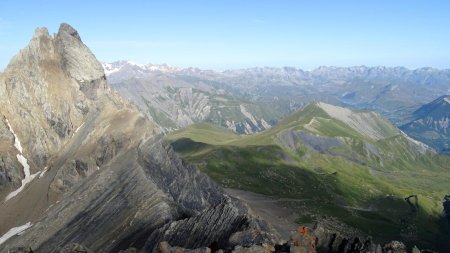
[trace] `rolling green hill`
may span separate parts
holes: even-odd
[[[196,124],[167,136],[175,150],[185,159],[195,164],[224,187],[241,189],[272,196],[300,200],[298,201],[285,200],[282,204],[298,212],[298,223],[305,224],[320,222],[353,233],[370,235],[378,242],[385,242],[389,240],[401,240],[410,245],[417,245],[422,248],[441,249],[445,246],[447,230],[442,214],[442,199],[450,190],[450,157],[439,155],[425,145],[410,139],[388,121],[378,114],[365,111],[355,111],[323,103],[313,103],[287,117],[271,129],[249,136],[239,136],[226,129],[207,124]]]

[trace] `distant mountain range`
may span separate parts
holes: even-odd
[[[251,100],[243,96],[236,95],[229,91],[227,87],[218,82],[203,78],[208,75],[214,76],[215,73],[191,68],[185,69],[163,65],[141,65],[125,61],[108,64],[102,63],[112,88],[135,104],[151,119],[159,124],[164,131],[169,131],[187,126],[195,122],[206,121],[229,128],[239,133],[248,134],[254,133],[271,127],[281,116],[290,110],[283,105],[276,105],[282,109],[259,101]]]
[[[227,127],[236,128],[238,133],[250,133],[266,129],[265,123],[272,125],[282,117],[298,109],[305,104],[312,101],[321,101],[357,109],[366,109],[380,112],[398,126],[408,123],[412,118],[412,113],[424,104],[430,102],[439,97],[450,93],[450,70],[441,70],[430,68],[411,70],[401,67],[390,68],[386,67],[322,67],[309,71],[289,67],[281,68],[256,68],[222,71],[201,70],[196,68],[180,68],[166,65],[138,64],[127,61],[120,61],[109,64],[103,64],[107,77],[113,88],[135,103],[149,115],[160,115],[164,120],[157,120],[164,129],[185,126],[187,122],[209,121]],[[193,110],[176,100],[177,96],[169,95],[189,87],[196,96],[191,98],[192,104],[201,105]],[[199,99],[213,100],[217,96],[217,107],[226,108],[224,116],[210,116],[212,105],[211,101],[200,103]],[[165,111],[164,103],[171,103],[176,116]],[[240,112],[239,105],[243,105],[251,115],[251,118]],[[233,100],[231,107],[219,102],[227,96],[226,101]],[[254,109],[263,105],[267,106],[261,110]],[[169,122],[161,122],[168,118]]]
[[[414,119],[409,123],[402,126],[401,129],[409,135],[416,139],[421,141],[435,148],[437,151],[450,154],[450,96],[442,96],[430,103],[424,105],[417,110],[413,112]]]
[[[448,128],[448,97],[443,96],[450,93],[450,70],[442,70],[427,68],[411,70],[401,67],[390,68],[384,67],[322,67],[309,71],[292,68],[256,68],[222,71],[201,70],[196,68],[181,68],[167,65],[139,64],[128,61],[120,61],[109,64],[102,63],[112,88],[135,104],[165,131],[182,128],[197,122],[209,122],[229,129],[240,134],[251,134],[268,129],[276,124],[279,120],[310,102],[322,101],[336,105],[379,112],[412,137],[425,143],[439,151],[448,153],[450,136]],[[440,99],[430,102],[439,97]]]

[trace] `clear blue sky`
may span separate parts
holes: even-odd
[[[4,68],[11,57],[28,43],[36,27],[45,25],[51,33],[57,32],[60,22],[67,22],[78,30],[83,40],[102,62],[127,59],[142,63],[166,63],[174,65],[218,69],[225,69],[258,66],[291,66],[308,69],[323,65],[345,66],[366,65],[405,66],[411,68],[429,66],[439,68],[450,68],[450,1],[379,0],[331,1],[312,0],[308,1],[259,0],[197,1],[193,0],[179,1],[137,1],[129,0],[113,1],[36,1],[2,0],[0,4],[0,69]]]

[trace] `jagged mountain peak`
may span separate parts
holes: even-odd
[[[66,71],[68,75],[76,79],[80,86],[80,90],[90,98],[96,98],[98,94],[94,94],[97,92],[107,88],[105,73],[101,64],[90,50],[82,41],[77,31],[68,24],[62,23],[55,39],[55,45],[56,51],[60,54],[62,67]]]
[[[77,39],[81,42],[81,38],[77,30],[73,28],[73,27],[66,23],[62,23],[59,28],[58,35],[64,33],[68,34],[73,37]]]
[[[443,114],[449,116],[450,112],[450,95],[444,95],[424,105],[415,111],[414,111],[413,115],[418,119],[422,118],[423,117],[432,117],[433,115],[434,114],[439,117],[443,116]]]
[[[47,29],[43,27],[37,28],[29,44],[16,55],[4,71],[5,76],[15,76],[15,80],[22,76],[28,76],[31,72],[33,77],[42,77],[42,79],[32,83],[34,87],[25,87],[29,92],[34,93],[30,90],[37,89],[48,89],[48,83],[52,83],[56,80],[44,80],[48,77],[57,77],[60,88],[70,85],[64,89],[72,92],[75,88],[85,94],[83,95],[91,100],[97,98],[108,89],[105,74],[101,64],[90,50],[82,41],[78,33],[74,28],[64,22],[60,27],[58,33],[54,36],[50,36]],[[41,84],[45,86],[40,88],[35,87]],[[57,75],[51,75],[48,73],[57,73]],[[7,82],[6,85],[12,84],[12,82]],[[75,79],[76,83],[71,80],[71,78]],[[17,87],[13,85],[10,89]]]
[[[46,27],[39,27],[35,29],[35,34],[34,32],[33,38],[34,40],[34,38],[39,39],[39,38],[44,36],[45,37],[50,37],[48,30]]]
[[[70,139],[87,118],[87,115],[98,107],[101,99],[105,94],[109,94],[103,69],[91,51],[82,43],[77,31],[67,24],[62,24],[57,34],[53,36],[49,35],[47,28],[37,28],[28,45],[15,55],[5,70],[0,76],[0,101],[2,126],[7,130],[6,126],[8,122],[24,146],[24,155],[30,162],[30,169],[32,173],[42,170],[47,164],[50,155],[58,151],[62,145]],[[20,171],[20,163],[10,167]],[[20,178],[20,173],[11,177]],[[111,93],[110,99],[115,99]]]
[[[448,136],[450,132],[450,95],[445,95],[436,99],[429,103],[422,106],[413,113],[414,117],[412,121],[402,126],[401,129],[415,138],[431,146],[437,150],[446,153],[450,153],[450,141]]]

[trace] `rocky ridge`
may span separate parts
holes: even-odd
[[[342,253],[406,253],[410,252],[415,253],[433,253],[433,251],[427,250],[419,250],[416,246],[408,250],[404,244],[398,241],[394,241],[381,245],[373,243],[370,238],[352,237],[344,237],[340,234],[327,231],[322,227],[319,226],[313,229],[305,227],[299,227],[296,231],[292,233],[290,238],[285,244],[270,244],[264,243],[260,245],[252,245],[245,247],[241,246],[237,246],[230,252],[235,253],[285,253],[289,252],[294,253],[333,253],[337,252]],[[212,249],[208,247],[186,249],[178,246],[172,246],[167,241],[159,243],[157,249],[162,253],[196,253],[227,252],[221,249]]]

